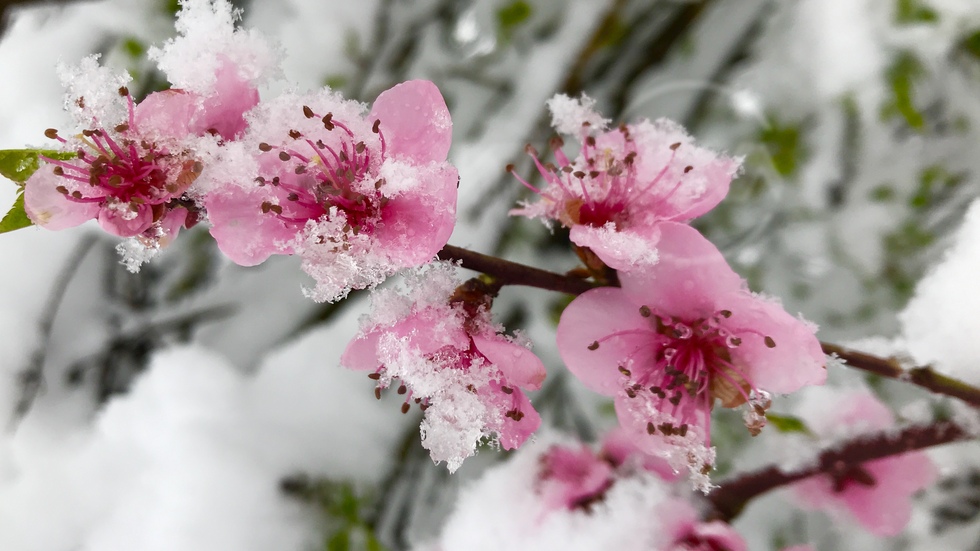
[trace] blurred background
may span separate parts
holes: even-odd
[[[287,88],[310,89],[326,85],[364,103],[403,79],[426,78],[439,84],[454,119],[454,143],[450,158],[460,169],[459,225],[450,243],[560,272],[577,265],[564,232],[506,214],[527,192],[504,168],[512,162],[527,179],[536,176],[524,145],[545,151],[553,134],[544,101],[556,93],[589,95],[613,122],[666,117],[679,121],[703,145],[744,158],[744,169],[722,206],[695,222],[757,291],[781,298],[787,310],[819,324],[821,340],[844,343],[875,337],[880,346],[899,332],[898,318],[924,274],[941,258],[977,191],[980,150],[980,3],[970,0],[383,0],[239,0],[243,23],[282,45],[284,79],[261,91],[268,98]],[[306,281],[296,259],[275,258],[256,268],[240,268],[221,258],[205,228],[194,228],[136,275],[119,264],[113,239],[87,226],[57,233],[31,228],[0,236],[0,548],[5,550],[204,549],[409,549],[436,534],[460,487],[506,455],[487,448],[451,477],[418,444],[417,418],[399,414],[398,400],[375,402],[370,381],[337,368],[337,358],[369,305],[366,292],[334,305],[312,304],[299,290]],[[131,74],[136,97],[169,86],[147,59],[146,50],[172,36],[176,1],[109,0],[100,2],[6,2],[0,40],[0,149],[45,145],[44,129],[69,125],[55,66],[99,52],[103,63]],[[980,549],[980,471],[960,466],[945,477],[942,491],[921,503],[907,536],[875,541],[820,515],[788,512],[776,496],[762,501],[737,524],[753,550],[812,541],[822,549],[927,549],[948,537],[952,549]],[[553,341],[554,323],[568,299],[539,291],[506,288],[494,306],[495,317],[511,330],[524,330],[549,368],[549,380],[534,401],[551,427],[591,440],[614,423],[611,407],[563,374]],[[766,458],[766,446],[749,440],[735,415],[718,423],[719,476]],[[905,390],[864,379],[897,405],[909,401]],[[0,205],[12,203],[16,187],[0,185]]]

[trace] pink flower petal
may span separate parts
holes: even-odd
[[[170,89],[150,94],[134,107],[134,118],[136,126],[140,132],[156,138],[170,138],[176,140],[182,140],[192,134],[191,124],[196,115],[200,98],[195,94],[178,89]]]
[[[613,482],[613,471],[609,463],[600,459],[586,445],[575,448],[556,445],[547,450],[540,459],[542,470],[538,488],[545,507],[551,510],[558,509],[571,509],[595,498],[603,493]]]
[[[179,206],[168,211],[159,222],[162,234],[158,239],[161,247],[168,246],[176,237],[180,230],[187,222],[189,211],[185,208]]]
[[[361,334],[349,342],[341,356],[340,363],[344,368],[359,371],[377,371],[382,365],[378,355],[378,343],[383,333],[379,331],[372,331],[365,334]]]
[[[645,336],[650,330],[649,321],[639,315],[631,316],[623,313],[637,311],[638,306],[621,289],[605,287],[591,290],[577,297],[562,313],[556,336],[559,352],[568,369],[589,388],[608,396],[614,396],[622,387],[622,376],[617,367],[624,364],[624,359],[632,357],[637,362],[652,361]],[[622,334],[622,336],[604,340],[595,348],[594,343],[612,334]]]
[[[498,398],[506,400],[508,406],[512,405],[524,415],[517,421],[509,417],[503,417],[501,426],[496,429],[501,447],[506,450],[518,449],[540,426],[541,422],[540,416],[524,393],[516,390],[511,394],[506,394],[498,390]],[[498,384],[492,383],[490,387],[500,389]],[[510,408],[500,408],[500,411],[505,411]]]
[[[720,309],[732,309],[721,302],[745,287],[743,281],[730,267],[716,247],[693,228],[684,224],[666,222],[660,224],[661,236],[657,247],[660,259],[655,266],[640,273],[634,272],[620,273],[620,280],[623,289],[634,301],[652,306],[656,305],[658,310],[675,317],[693,319],[709,315]]]
[[[600,227],[594,227],[580,224],[572,226],[569,236],[571,241],[581,247],[589,248],[608,266],[619,271],[634,271],[645,270],[654,265],[659,259],[659,252],[656,247],[660,238],[660,231],[658,225],[642,226],[618,231],[612,224]]]
[[[912,508],[910,497],[918,491],[934,482],[938,474],[932,462],[924,452],[914,452],[866,463],[863,467],[879,482],[871,487],[853,484],[844,490],[838,497],[854,516],[858,522],[872,533],[882,536],[894,536],[902,532],[911,518]]]
[[[404,193],[391,199],[382,212],[383,225],[379,226],[375,234],[378,249],[384,252],[390,260],[402,268],[420,265],[432,259],[447,243],[456,223],[456,187],[458,180],[457,169],[445,163],[425,173],[429,181],[426,186],[437,191],[433,194]]]
[[[525,347],[509,341],[502,337],[491,338],[480,335],[473,335],[472,339],[478,350],[492,363],[496,365],[508,382],[527,390],[538,390],[546,376],[546,370],[542,361],[532,352]]]
[[[369,117],[382,120],[381,129],[386,141],[389,155],[404,157],[419,163],[444,161],[448,154],[452,137],[452,123],[449,112],[441,93],[434,83],[424,80],[415,80],[401,83],[381,93],[374,103]]]
[[[251,82],[241,77],[236,66],[229,59],[222,57],[221,61],[216,73],[214,92],[204,99],[201,111],[194,122],[199,134],[213,129],[224,139],[229,140],[234,138],[245,130],[247,124],[244,118],[245,113],[259,103],[259,93]]]
[[[602,454],[617,467],[627,463],[632,460],[638,459],[643,469],[656,474],[662,479],[669,482],[675,481],[680,477],[680,473],[675,471],[665,459],[645,453],[641,448],[634,434],[624,428],[618,427],[607,433],[602,442]]]
[[[63,179],[55,175],[50,166],[44,166],[39,169],[27,180],[24,195],[25,210],[29,218],[36,224],[50,230],[60,230],[77,226],[98,216],[100,207],[98,202],[84,203],[74,202],[66,199],[65,195],[56,190],[57,186],[63,185]]]
[[[153,214],[151,206],[147,204],[138,205],[135,217],[129,209],[129,204],[118,208],[102,208],[98,215],[98,221],[101,227],[108,233],[121,237],[132,237],[144,232],[153,224]],[[121,213],[120,209],[125,209]]]
[[[924,452],[912,452],[865,463],[859,466],[874,481],[870,486],[858,480],[845,478],[840,487],[835,487],[834,479],[829,475],[817,475],[792,485],[792,494],[800,507],[807,509],[821,509],[836,512],[848,511],[869,532],[882,536],[895,536],[903,530],[911,517],[911,496],[934,482],[938,474],[932,462]],[[830,437],[843,433],[881,429],[893,425],[893,417],[890,411],[867,390],[838,392],[826,399],[814,402],[808,412],[808,424],[819,436]]]
[[[288,240],[295,236],[296,230],[287,227],[284,223],[273,216],[261,213],[260,206],[267,198],[266,194],[258,189],[244,190],[231,185],[223,189],[215,192],[205,198],[205,206],[212,224],[210,232],[215,239],[220,250],[235,263],[244,266],[252,266],[262,263],[273,254],[286,252],[276,242]]]
[[[738,359],[750,367],[754,383],[766,390],[778,393],[790,393],[804,386],[825,384],[827,373],[825,366],[826,358],[812,329],[807,323],[790,315],[776,302],[743,292],[736,295],[729,303],[718,305],[729,310],[733,313],[724,326],[742,339],[737,349]]]

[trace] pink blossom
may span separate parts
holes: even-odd
[[[666,221],[685,222],[708,212],[725,197],[732,179],[739,169],[739,161],[696,146],[681,126],[663,118],[653,123],[645,120],[603,132],[594,125],[599,118],[580,105],[578,109],[568,109],[569,98],[558,96],[550,102],[556,127],[567,131],[571,125],[562,115],[583,119],[584,123],[579,123],[580,152],[573,161],[564,153],[561,139],[552,140],[552,148],[557,166],[540,162],[536,151],[529,147],[528,152],[547,185],[541,192],[515,174],[528,187],[540,195],[539,201],[514,210],[510,214],[554,220],[571,229],[570,238],[577,245],[591,249],[606,265],[618,270],[651,265],[657,260],[656,246],[660,238],[660,224]]]
[[[666,458],[676,470],[687,464],[698,488],[708,490],[707,474],[713,463],[713,451],[710,447],[710,412],[717,398],[724,407],[746,406],[746,424],[754,434],[764,425],[770,392],[787,393],[825,380],[824,357],[812,326],[787,314],[778,303],[750,293],[741,278],[732,271],[716,248],[694,229],[681,223],[661,223],[660,262],[644,272],[620,272],[621,288],[605,287],[591,290],[577,297],[563,312],[557,331],[558,350],[569,369],[591,389],[614,398],[620,423],[634,434],[644,451]]]
[[[554,445],[543,454],[540,460],[540,470],[537,486],[537,490],[545,507],[550,510],[555,509],[574,509],[579,508],[588,509],[592,503],[602,498],[603,494],[613,483],[613,469],[609,462],[598,456],[586,444],[575,447]]]
[[[833,512],[848,511],[853,518],[871,533],[881,536],[893,536],[901,533],[910,520],[912,511],[911,496],[934,482],[937,475],[936,469],[926,453],[917,451],[867,462],[857,466],[841,465],[839,470],[831,474],[812,477],[794,485],[792,494],[800,506],[807,509],[820,509]],[[807,418],[809,429],[821,438],[833,438],[889,428],[894,425],[894,417],[889,409],[866,390],[846,392],[838,391],[820,393],[819,400],[815,400]]]
[[[402,295],[390,290],[376,291],[374,314],[343,353],[340,363],[349,369],[371,371],[369,377],[377,381],[377,393],[399,381],[397,392],[405,396],[402,412],[408,412],[413,402],[425,413],[421,427],[422,443],[435,462],[446,461],[450,470],[455,471],[466,457],[474,454],[479,442],[489,439],[506,449],[516,449],[540,426],[540,418],[521,389],[534,390],[539,388],[546,374],[542,362],[523,344],[500,334],[485,308],[476,309],[458,300],[449,300],[455,281],[452,265],[436,263],[410,281],[408,294]]]
[[[36,224],[54,230],[72,227],[94,218],[105,231],[121,237],[136,237],[149,249],[169,243],[181,227],[190,227],[198,221],[199,209],[188,192],[205,167],[191,149],[191,140],[210,132],[229,139],[241,128],[242,114],[259,100],[253,87],[236,75],[233,67],[223,64],[216,78],[216,93],[206,97],[176,89],[153,93],[137,105],[126,87],[119,88],[118,93],[126,102],[127,118],[117,124],[101,122],[95,112],[88,113],[91,125],[76,136],[65,138],[52,128],[45,135],[60,142],[63,151],[76,153],[74,160],[59,160],[41,157],[47,163],[26,182],[25,211]],[[77,97],[76,106],[83,115],[88,112],[84,97]]]
[[[205,199],[212,227],[211,232],[223,252],[237,264],[255,266],[274,254],[301,255],[304,269],[317,283],[307,294],[319,301],[342,299],[351,288],[365,288],[375,285],[399,269],[418,266],[432,259],[448,240],[454,226],[458,172],[446,160],[451,140],[452,124],[445,102],[433,82],[409,81],[382,92],[367,115],[359,103],[346,100],[327,90],[303,97],[290,93],[258,107],[245,142],[258,158],[254,182],[242,186],[232,182],[215,190]]]
[[[696,512],[688,502],[675,499],[662,504],[657,511],[665,544],[657,548],[662,551],[746,551],[747,547],[741,536],[729,525],[720,521],[700,522]]]
[[[615,467],[620,468],[624,466],[636,466],[647,472],[653,473],[663,480],[670,482],[677,480],[679,473],[674,470],[667,461],[660,457],[649,454],[643,451],[631,433],[625,429],[618,427],[606,434],[602,441],[601,455]]]

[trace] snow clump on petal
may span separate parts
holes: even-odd
[[[445,461],[450,471],[455,471],[466,458],[474,454],[478,445],[488,440],[508,449],[519,448],[540,425],[540,418],[521,389],[534,390],[539,388],[545,376],[543,363],[523,345],[501,334],[485,308],[475,308],[453,297],[458,284],[451,263],[434,263],[409,277],[404,290],[386,289],[374,293],[374,314],[364,320],[360,334],[348,346],[341,358],[341,364],[349,369],[369,371],[369,377],[377,381],[376,395],[380,397],[381,390],[396,385],[398,394],[406,396],[401,412],[407,413],[415,403],[425,414],[421,425],[422,443],[436,463]]]

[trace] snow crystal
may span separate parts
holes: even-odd
[[[133,237],[125,240],[117,244],[115,248],[120,257],[120,263],[124,265],[130,273],[138,273],[142,265],[157,256],[160,251],[159,246],[147,246],[137,238]]]
[[[577,100],[564,94],[557,94],[546,102],[552,117],[552,125],[558,133],[568,135],[577,135],[582,131],[583,125],[587,125],[593,129],[599,131],[604,130],[611,121],[602,117],[595,109],[596,100],[584,94]]]
[[[327,331],[316,333],[268,358],[254,378],[246,376],[218,356],[199,347],[175,348],[158,353],[130,393],[112,400],[89,428],[44,444],[21,437],[13,438],[4,453],[9,462],[0,479],[0,548],[13,550],[86,549],[94,551],[233,550],[239,551],[298,550],[314,548],[322,535],[304,504],[285,497],[279,489],[282,478],[299,474],[336,481],[377,484],[388,470],[394,447],[407,428],[405,422],[390,417],[390,403],[377,402],[367,389],[368,383],[361,375],[324,367],[323,351],[334,338]]]
[[[318,302],[332,302],[345,298],[353,287],[359,289],[373,287],[385,280],[390,270],[385,254],[372,251],[372,240],[368,234],[352,235],[348,236],[343,248],[326,246],[323,242],[323,236],[343,235],[343,228],[346,223],[346,215],[332,206],[329,213],[317,220],[308,220],[304,229],[298,234],[291,247],[301,255],[303,260],[302,269],[315,280],[315,286],[303,288],[304,295]]]
[[[582,551],[600,549],[613,549],[625,551],[647,551],[655,548],[661,533],[655,509],[668,498],[664,486],[652,476],[644,474],[618,480],[599,502],[592,504],[588,510],[549,507],[535,490],[542,455],[560,439],[553,435],[544,435],[536,442],[526,445],[509,461],[485,473],[482,478],[464,491],[438,539],[430,548],[445,551],[496,551],[500,549],[546,551]]]
[[[941,263],[919,283],[914,297],[900,316],[903,334],[910,352],[918,364],[932,364],[938,371],[971,384],[980,384],[980,339],[976,338],[980,330],[980,295],[977,291],[977,275],[980,271],[980,202],[975,202],[970,208],[952,246]]]
[[[260,81],[265,77],[276,76],[281,54],[274,48],[255,30],[235,29],[235,21],[239,20],[242,13],[225,0],[181,0],[181,10],[177,13],[176,29],[180,36],[167,41],[162,48],[152,47],[147,54],[167,76],[173,86],[199,93],[207,93],[213,86],[217,69],[224,59],[233,63],[241,77],[249,81]]]
[[[126,73],[116,73],[111,68],[100,66],[98,53],[83,58],[77,65],[59,64],[57,70],[66,92],[65,99],[65,108],[73,117],[80,127],[87,128],[91,126],[94,117],[102,126],[109,127],[118,122],[126,119],[128,113],[126,103],[120,100],[119,90],[131,82],[131,77]]]

